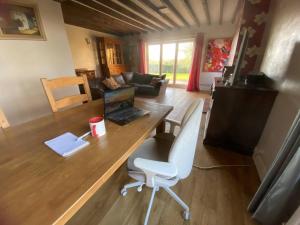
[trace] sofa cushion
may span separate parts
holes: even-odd
[[[126,85],[126,83],[122,75],[114,75],[113,77],[118,84],[122,86],[125,85]]]
[[[130,83],[132,79],[134,72],[123,72],[122,74],[124,79],[126,83]]]
[[[132,79],[130,83],[145,84],[150,84],[151,81],[153,77],[151,76],[144,75],[136,73],[134,73]]]
[[[159,75],[151,74],[145,74],[152,77],[153,78],[159,78],[163,80],[167,79],[166,78],[166,74]]]
[[[162,79],[157,77],[154,77],[151,82],[150,85],[152,85],[156,87],[162,86],[161,85],[161,83]]]
[[[108,78],[102,81],[103,84],[108,88],[113,90],[118,88],[121,86],[111,77],[109,78]]]
[[[135,87],[136,91],[136,94],[139,95],[144,95],[144,96],[148,95],[153,96],[157,96],[159,93],[159,88],[157,88],[151,85],[141,84],[133,83],[135,84],[131,84]]]

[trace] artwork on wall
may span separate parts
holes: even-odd
[[[0,39],[15,39],[42,40],[46,40],[39,14],[38,7],[35,5],[30,4],[18,3],[11,1],[0,1]]]
[[[232,40],[231,38],[221,38],[217,39],[212,39],[208,41],[207,49],[205,58],[204,67],[204,72],[222,72],[223,68],[223,67],[227,65],[231,48]]]

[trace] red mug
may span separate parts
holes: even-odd
[[[91,131],[91,135],[94,137],[98,137],[103,136],[106,132],[104,121],[104,118],[101,116],[98,116],[94,117],[90,119],[89,118],[89,123]]]

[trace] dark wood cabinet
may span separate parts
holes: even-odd
[[[86,75],[87,77],[87,79],[92,79],[96,78],[96,75],[95,70],[80,69],[76,69],[75,71],[77,76],[79,76]]]
[[[97,45],[97,49],[98,59],[102,75],[104,78],[109,77],[112,75],[118,75],[123,72],[126,72],[126,65],[124,64],[123,53],[123,49],[122,42],[121,40],[109,38],[100,37],[96,39]]]
[[[262,87],[238,86],[225,86],[220,78],[216,78],[212,90],[212,100],[210,108],[207,114],[204,136],[204,144],[208,145],[217,146],[236,151],[243,154],[252,155],[253,151],[259,140],[278,92],[272,88]]]

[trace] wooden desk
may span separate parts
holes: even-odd
[[[151,111],[150,115],[141,118],[125,126],[119,126],[109,121],[106,121],[107,134],[99,139],[88,137],[89,146],[69,158],[62,158],[46,147],[43,142],[68,131],[72,132],[77,135],[81,135],[89,130],[88,121],[90,117],[102,114],[103,110],[102,100],[98,100],[66,111],[61,112],[18,126],[12,127],[0,132],[0,224],[4,225],[35,224],[33,225],[63,224],[70,219],[101,186],[127,159],[135,150],[161,122],[173,108],[170,106],[136,101],[138,107]]]

